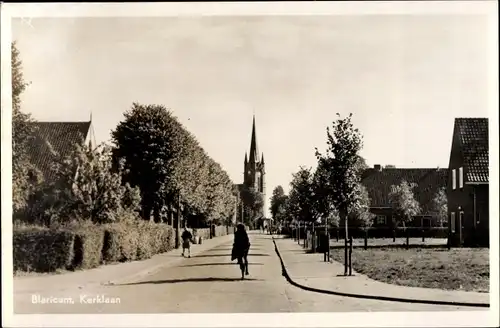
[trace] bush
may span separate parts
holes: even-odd
[[[88,226],[78,227],[73,231],[75,236],[74,243],[74,256],[72,266],[73,269],[88,269],[98,267],[102,261],[102,252],[104,244],[104,239],[105,231],[101,226],[89,225]]]
[[[74,234],[66,230],[51,230],[43,228],[28,227],[13,229],[13,265],[14,271],[19,271],[53,272],[59,269],[65,269],[71,266],[73,257],[74,243]]]

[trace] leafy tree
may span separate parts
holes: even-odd
[[[404,180],[398,185],[392,185],[391,190],[388,196],[389,202],[398,221],[398,222],[403,224],[403,227],[412,220],[414,216],[420,214],[421,208],[418,202],[414,197],[413,189],[417,186],[415,183],[409,183]]]
[[[358,154],[357,159],[355,166],[355,170],[358,176],[361,177],[364,171],[370,167],[366,164],[366,160],[361,156],[359,155]]]
[[[22,62],[20,57],[20,53],[14,41],[11,45],[12,89],[12,99],[13,103],[12,118],[12,158],[13,208],[15,212],[25,209],[27,204],[27,200],[34,191],[33,187],[42,181],[40,172],[31,165],[28,153],[28,147],[33,138],[35,127],[32,123],[33,121],[30,114],[23,113],[21,110],[21,95],[29,84],[24,79],[22,68]]]
[[[84,144],[77,145],[72,153],[64,155],[59,154],[53,168],[56,177],[48,183],[36,196],[34,208],[47,225],[57,222],[61,223],[72,219],[79,220],[88,220],[94,223],[105,223],[118,221],[128,217],[133,217],[135,212],[139,210],[140,196],[138,188],[133,188],[128,184],[122,184],[122,177],[125,172],[123,159],[120,163],[118,172],[113,171],[111,153],[111,148],[105,145],[100,145],[95,150]]]
[[[432,202],[432,207],[437,219],[440,226],[443,227],[445,222],[447,221],[448,213],[448,208],[447,204],[448,202],[447,198],[446,189],[445,187],[442,187],[435,195]]]
[[[125,181],[140,188],[142,197],[143,218],[148,220],[153,209],[156,217],[162,208],[178,207],[179,198],[182,204],[182,213],[185,219],[196,217],[192,222],[199,222],[200,217],[207,222],[213,222],[226,219],[234,212],[233,184],[228,175],[219,164],[215,162],[206,154],[193,135],[185,129],[175,116],[162,105],[142,105],[134,103],[131,110],[125,113],[125,120],[118,125],[112,135],[115,146],[114,153],[115,158],[125,158],[128,171]]]
[[[125,118],[112,133],[112,139],[115,146],[113,152],[115,158],[125,158],[126,168],[128,173],[125,177],[125,181],[140,188],[142,201],[142,219],[149,220],[152,209],[170,205],[177,205],[177,196],[180,194],[185,197],[189,194],[182,178],[190,172],[184,167],[189,161],[185,156],[194,146],[188,143],[187,133],[171,112],[161,105],[141,105],[135,102],[131,109],[124,114]]]
[[[254,188],[250,187],[244,187],[241,193],[242,199],[244,206],[246,214],[247,213],[246,217],[247,221],[245,224],[251,223],[256,219],[263,216],[262,208],[264,200],[262,194]]]
[[[357,166],[360,158],[358,154],[362,146],[362,137],[358,129],[355,129],[351,121],[352,113],[347,118],[338,120],[333,122],[332,129],[327,128],[327,150],[325,154],[321,154],[316,148],[316,154],[318,161],[318,168],[326,175],[324,187],[325,195],[334,205],[339,212],[341,220],[345,221],[347,239],[347,219],[349,209],[357,207],[359,200],[359,177],[357,173]]]
[[[371,201],[367,189],[361,183],[357,183],[356,187],[358,191],[355,193],[358,197],[356,202],[354,202],[350,209],[350,215],[351,222],[355,225],[359,226],[366,229],[373,225],[373,219],[376,217],[370,211]]]
[[[349,209],[356,207],[359,200],[359,190],[358,185],[360,180],[359,167],[360,158],[359,153],[362,147],[362,137],[358,129],[353,127],[352,118],[352,114],[342,120],[337,112],[338,119],[332,123],[332,130],[327,126],[327,149],[325,154],[321,154],[316,148],[316,156],[318,160],[318,167],[326,174],[325,195],[338,211],[341,221],[343,221],[345,226],[345,238],[348,239],[348,215]],[[346,242],[345,255],[345,275],[347,275],[348,264],[347,247]]]
[[[293,178],[290,184],[291,187],[290,192],[290,199],[292,214],[294,218],[300,221],[311,221],[312,211],[313,204],[311,203],[312,181],[312,176],[310,168],[300,167],[299,171],[293,174]]]
[[[209,184],[207,190],[207,195],[208,205],[206,214],[209,222],[223,219],[224,221],[234,212],[235,200],[232,191],[232,183],[229,177],[219,164],[212,161],[210,164]]]
[[[287,199],[287,197],[284,192],[283,187],[279,185],[279,186],[275,187],[270,201],[271,205],[270,206],[270,210],[272,217],[276,220],[282,220],[283,218],[283,214],[285,210],[285,203]]]

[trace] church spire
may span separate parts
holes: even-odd
[[[250,149],[250,159],[249,157],[250,163],[255,163],[259,162],[259,154],[257,144],[256,134],[255,119],[255,114],[253,117],[252,133]]]
[[[245,152],[245,156],[244,163],[247,164],[248,162],[247,152]]]

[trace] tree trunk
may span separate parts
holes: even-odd
[[[154,209],[153,214],[154,218],[154,222],[157,223],[161,223],[160,210],[158,206],[155,206]]]
[[[345,226],[345,253],[344,274],[346,277],[348,274],[348,268],[349,264],[348,259],[348,233],[349,235],[348,228],[348,214],[346,209],[344,208],[340,211],[341,216],[343,216],[343,218]]]
[[[367,250],[367,242],[368,234],[368,230],[369,229],[365,228],[364,244],[364,249]]]
[[[406,226],[405,222],[403,222],[403,229],[406,235],[406,248],[410,247],[409,246],[409,232]]]
[[[181,201],[180,192],[178,195],[177,214],[177,220],[175,226],[175,247],[176,249],[180,247],[180,232],[181,212]]]
[[[168,217],[169,215],[169,220],[168,224],[172,227],[173,227],[174,221],[174,214],[172,206],[169,206]]]

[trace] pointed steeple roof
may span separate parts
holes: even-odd
[[[248,161],[247,152],[245,152],[245,161],[244,159],[245,164],[249,162]]]
[[[255,163],[259,161],[259,155],[257,143],[256,133],[255,118],[255,114],[253,117],[252,133],[250,149],[250,163]]]
[[[264,153],[262,153],[261,158],[261,162],[264,163]]]

